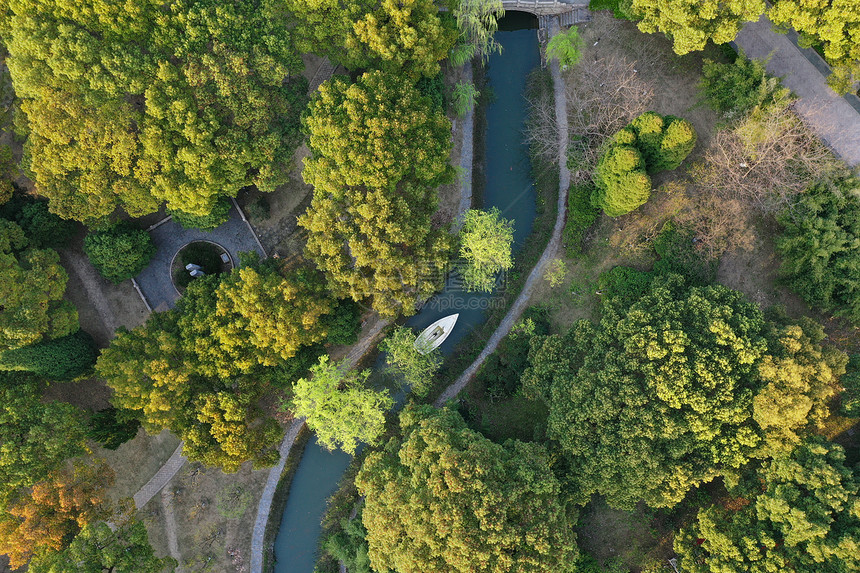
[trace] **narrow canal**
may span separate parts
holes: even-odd
[[[501,21],[496,38],[503,48],[502,53],[491,56],[487,69],[489,87],[492,91],[491,103],[486,107],[486,128],[484,145],[486,178],[479,206],[483,208],[498,207],[506,218],[514,220],[515,249],[521,248],[530,232],[536,211],[535,198],[527,149],[522,140],[526,110],[524,94],[528,74],[540,64],[536,31],[537,22],[531,15],[510,11]],[[321,529],[320,522],[326,507],[326,500],[334,491],[351,458],[342,452],[327,452],[313,438],[307,445],[292,482],[288,499],[274,546],[276,573],[313,573],[318,539]],[[456,312],[460,314],[456,327],[439,349],[446,356],[484,320],[486,309],[493,304],[493,295],[482,295],[464,292],[454,276],[442,292],[429,301],[407,324],[419,331],[440,318]]]

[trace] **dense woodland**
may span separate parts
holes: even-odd
[[[193,570],[154,549],[139,511],[110,494],[118,476],[93,448],[115,450],[140,434],[167,430],[182,440],[188,459],[230,473],[274,466],[289,418],[304,418],[323,446],[352,453],[365,444],[341,493],[347,512],[326,517],[319,571],[345,564],[350,572],[615,571],[581,547],[582,518],[598,501],[618,510],[647,512],[669,524],[668,542],[682,571],[701,573],[857,571],[860,567],[860,450],[852,432],[860,407],[860,178],[818,141],[792,109],[793,95],[758,62],[717,47],[765,12],[782,29],[792,28],[833,67],[828,82],[838,92],[856,91],[860,70],[860,3],[803,1],[594,0],[591,7],[634,22],[643,34],[665,34],[678,56],[705,49],[719,57],[697,60],[698,100],[720,118],[712,133],[699,133],[691,120],[651,110],[652,79],[621,60],[582,61],[587,46],[576,27],[556,36],[545,49],[564,69],[571,138],[567,166],[573,174],[563,239],[566,258],[600,267],[586,289],[571,289],[564,305],[576,306],[587,289],[599,294],[592,315],[559,326],[546,306],[531,307],[476,376],[477,407],[472,395],[440,409],[426,403],[458,375],[448,358],[416,350],[413,330],[394,324],[379,344],[386,371],[352,369],[342,359],[368,321],[411,316],[454,268],[467,290],[492,292],[499,271],[529,272],[512,252],[513,224],[497,210],[468,210],[458,222],[441,216],[439,187],[454,184],[452,118],[491,100],[481,85],[444,83],[467,61],[477,68],[500,48],[492,37],[504,12],[499,0],[331,0],[164,1],[0,0],[0,35],[5,61],[0,94],[0,555],[36,573]],[[292,171],[313,189],[296,222],[304,234],[303,253],[288,259],[243,254],[236,269],[189,280],[174,309],[153,313],[137,328],[120,327],[101,349],[68,296],[65,262],[75,248],[108,283],[121,284],[144,270],[158,251],[140,218],[163,210],[183,227],[210,230],[227,221],[231,199],[242,193],[284,193]],[[803,312],[761,304],[716,280],[721,257],[750,247],[755,225],[774,227],[780,285],[803,299]],[[550,90],[539,91],[540,73],[532,78],[526,134],[536,176],[558,172],[558,132]],[[52,386],[94,382],[108,390],[111,407],[94,411],[47,397]],[[533,413],[526,432],[492,432],[476,408],[509,406]],[[309,95],[302,55],[323,56],[342,70]],[[629,237],[602,248],[593,238],[614,225]],[[663,572],[666,562],[649,555],[625,570]],[[553,288],[565,281],[568,263],[558,258],[546,278]],[[392,411],[396,386],[409,387],[412,399],[398,415]],[[608,264],[634,253],[639,264]],[[300,166],[293,158],[303,144],[308,154]]]

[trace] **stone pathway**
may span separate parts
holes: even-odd
[[[174,476],[184,464],[188,460],[181,454],[183,446],[181,442],[170,457],[153,476],[133,497],[136,508],[140,509],[146,505]]]
[[[809,61],[788,36],[772,32],[771,22],[763,15],[759,21],[746,24],[734,41],[750,58],[765,59],[772,54],[767,66],[768,72],[776,76],[784,77],[783,83],[801,98],[793,105],[796,111],[819,137],[826,143],[847,163],[852,166],[860,165],[860,113],[844,98],[837,95],[827,86],[825,77],[817,67]]]
[[[560,172],[558,206],[558,213],[551,238],[541,257],[530,273],[521,292],[496,330],[490,338],[487,344],[475,361],[466,369],[456,381],[449,386],[435,402],[436,407],[441,407],[456,396],[470,381],[484,362],[496,349],[501,341],[509,332],[527,306],[531,295],[537,283],[542,279],[545,267],[558,251],[565,222],[570,173],[566,165],[566,159],[568,142],[567,113],[565,91],[557,60],[553,60],[549,64],[553,79],[555,99],[556,120],[559,127],[559,162]],[[558,32],[558,26],[554,18],[550,33],[551,37]]]

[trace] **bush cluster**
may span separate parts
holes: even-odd
[[[604,210],[607,215],[614,217],[628,213],[645,203],[650,196],[651,182],[649,174],[677,168],[695,147],[697,136],[691,122],[672,116],[662,116],[654,112],[646,112],[637,117],[627,126],[615,134],[599,159],[593,177],[596,188],[591,203]]]
[[[709,106],[729,120],[744,118],[756,108],[764,109],[789,97],[791,91],[782,86],[780,78],[772,77],[767,74],[764,61],[747,59],[741,50],[731,63],[724,64],[705,59],[702,70],[703,76],[699,85]]]
[[[97,358],[97,351],[92,337],[82,329],[72,334],[4,352],[0,358],[0,369],[29,371],[39,376],[55,380],[71,380],[91,370]]]
[[[122,222],[104,230],[89,233],[84,240],[84,251],[95,268],[107,279],[115,283],[119,283],[136,275],[145,268],[155,254],[156,248],[149,234],[145,230],[137,229],[128,223]]]
[[[597,219],[600,211],[591,204],[591,198],[594,192],[594,186],[589,184],[571,185],[568,194],[568,204],[567,219],[564,230],[563,241],[568,257],[574,258],[582,254],[582,244],[586,232]]]

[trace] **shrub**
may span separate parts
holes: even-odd
[[[656,253],[660,258],[654,265],[654,272],[662,274],[676,273],[687,277],[692,284],[701,285],[709,284],[714,280],[716,271],[716,261],[702,256],[696,248],[696,240],[692,232],[686,229],[680,228],[670,221],[665,224],[658,236],[654,239],[653,246]]]
[[[663,117],[653,112],[646,112],[633,120],[629,126],[635,141],[628,141],[631,136],[630,132],[622,131],[625,142],[636,147],[642,154],[648,172],[652,174],[660,171],[676,169],[695,147],[697,137],[694,128],[688,121],[672,116]]]
[[[440,109],[444,114],[447,110],[447,104],[445,96],[445,89],[443,77],[441,69],[439,73],[432,77],[422,76],[417,82],[416,87],[421,94],[430,98],[434,105]]]
[[[619,300],[619,305],[625,308],[630,306],[641,297],[647,290],[652,278],[652,274],[624,266],[617,266],[603,273],[598,277],[598,291],[605,300]]]
[[[836,182],[833,189],[824,184],[815,185],[798,197],[790,208],[784,210],[777,219],[784,228],[775,245],[782,256],[781,274],[788,285],[810,304],[847,319],[856,324],[860,324],[860,299],[857,286],[860,282],[860,180],[849,178]]]
[[[860,417],[860,354],[856,354],[851,356],[845,373],[839,381],[845,389],[841,395],[840,411],[843,415],[851,417]]]
[[[459,82],[454,86],[453,97],[453,104],[455,112],[458,116],[464,116],[473,109],[480,93],[471,82]]]
[[[632,11],[632,0],[590,0],[588,7],[590,11],[605,10],[612,10],[614,18],[621,19],[636,20],[636,19]]]
[[[19,224],[24,230],[32,245],[41,248],[58,248],[66,246],[69,240],[76,233],[76,225],[73,221],[65,220],[48,211],[48,201],[35,200],[26,202],[22,207],[16,219]]]
[[[522,324],[528,324],[523,333],[513,331],[501,341],[497,350],[491,355],[486,360],[476,376],[476,380],[483,385],[486,393],[492,397],[499,398],[511,397],[517,394],[521,388],[520,375],[528,365],[528,355],[532,336],[541,336],[549,334],[548,310],[543,307],[530,307],[523,314]]]
[[[99,443],[108,450],[116,450],[119,446],[135,437],[141,424],[131,411],[111,407],[94,413],[90,418],[87,433],[87,437]]]
[[[566,69],[575,65],[580,61],[582,54],[583,41],[579,33],[577,26],[573,26],[566,32],[561,32],[552,37],[548,43],[546,49],[546,53],[547,59],[557,58],[562,69]]]
[[[115,283],[119,283],[136,275],[147,265],[155,254],[156,248],[150,236],[146,231],[134,228],[130,224],[123,222],[114,225],[104,230],[89,233],[84,240],[84,250],[90,261],[99,272],[107,279]]]
[[[708,105],[728,119],[743,119],[755,108],[765,108],[788,97],[790,90],[782,86],[780,78],[771,77],[767,74],[764,62],[747,59],[741,50],[732,63],[724,64],[705,59],[702,70],[703,76],[699,86]]]
[[[260,196],[246,207],[245,211],[250,218],[261,221],[268,219],[270,215],[271,208],[267,197],[263,196]]]
[[[0,356],[0,368],[8,370],[19,370],[28,371],[46,378],[56,380],[70,380],[88,372],[96,362],[97,354],[95,344],[91,336],[82,329],[76,332],[62,337],[7,351]]]
[[[167,210],[168,214],[172,215],[174,221],[180,224],[184,229],[197,229],[209,231],[214,229],[226,222],[229,218],[230,202],[226,199],[220,199],[215,204],[209,214],[205,215],[196,215],[184,212],[180,210]]]
[[[594,206],[601,208],[609,217],[616,217],[627,213],[647,202],[651,191],[651,180],[645,171],[641,153],[634,147],[627,145],[611,145],[608,149],[599,159],[594,176],[595,189],[592,199]]]
[[[563,239],[567,256],[573,258],[582,254],[582,244],[586,232],[597,219],[600,211],[591,204],[591,198],[594,193],[594,186],[589,184],[571,185],[568,194],[568,208],[567,219],[564,230]]]

